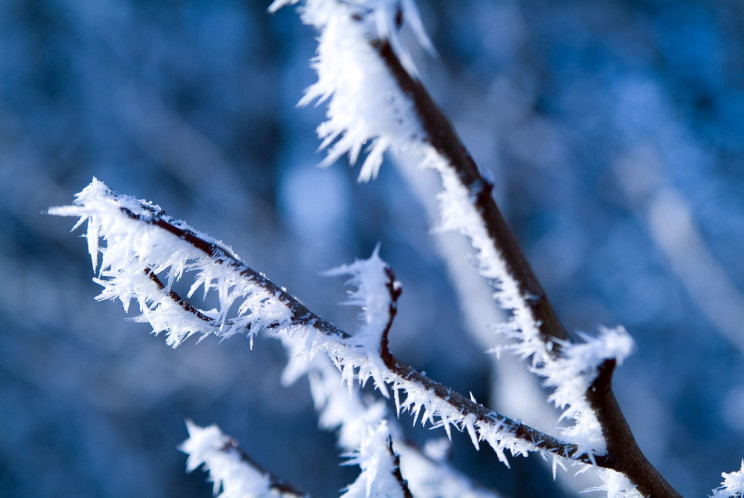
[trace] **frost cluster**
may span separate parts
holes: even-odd
[[[272,488],[270,476],[243,460],[237,450],[232,448],[232,442],[231,438],[223,434],[217,426],[201,427],[187,420],[187,429],[190,437],[178,448],[188,455],[187,464],[187,471],[191,472],[203,465],[214,484],[214,495],[219,498],[238,498],[279,496]]]
[[[596,468],[596,472],[603,484],[585,490],[584,493],[599,492],[603,492],[609,498],[642,498],[642,495],[624,474],[608,469]]]
[[[724,480],[721,485],[712,492],[711,498],[740,498],[744,496],[744,460],[742,460],[740,469],[737,471],[729,473],[721,473]]]
[[[296,341],[281,336],[290,360],[283,374],[282,383],[290,384],[303,375],[307,375],[316,410],[319,414],[319,423],[322,428],[336,431],[339,448],[348,454],[362,447],[362,435],[378,428],[385,420],[393,446],[400,459],[400,468],[412,494],[420,498],[452,497],[465,498],[495,498],[497,494],[474,486],[470,480],[448,464],[439,452],[428,451],[429,445],[422,451],[407,443],[400,428],[389,416],[385,403],[370,397],[364,398],[358,388],[344,385],[338,370],[325,355],[318,355],[308,362]],[[439,439],[436,446],[448,448],[448,441]]]
[[[387,327],[390,317],[391,296],[390,291],[400,287],[397,282],[390,282],[392,288],[388,289],[388,268],[386,264],[379,256],[379,244],[368,259],[356,261],[349,265],[343,265],[325,272],[325,276],[348,276],[347,286],[351,286],[348,300],[342,304],[353,306],[357,306],[362,309],[361,320],[361,326],[354,335],[352,342],[371,351],[376,351],[378,356],[383,333]]]
[[[372,43],[388,42],[407,70],[415,75],[412,57],[399,38],[397,20],[401,18],[409,24],[422,46],[431,50],[431,45],[424,31],[415,3],[411,0],[365,0],[349,1],[327,0],[308,0],[302,3],[302,21],[317,28],[319,32],[317,55],[311,62],[318,75],[318,81],[307,89],[299,105],[303,106],[315,101],[319,104],[327,101],[326,121],[318,127],[317,132],[322,140],[321,147],[329,151],[321,166],[328,166],[347,153],[354,164],[364,149],[366,154],[359,176],[360,181],[367,181],[376,177],[385,151],[391,147],[399,148],[411,142],[421,140],[422,134],[412,104],[396,84]],[[269,7],[272,11],[296,1],[278,0]]]
[[[400,482],[395,478],[396,467],[390,435],[384,420],[375,427],[366,426],[361,435],[361,442],[357,450],[350,454],[347,465],[359,465],[361,472],[358,478],[347,488],[342,496],[344,498],[381,498],[388,497],[392,498],[403,497],[404,493]]]
[[[545,386],[554,389],[549,400],[562,411],[561,420],[571,421],[570,425],[559,427],[561,436],[577,445],[577,455],[600,455],[606,453],[606,446],[600,425],[586,398],[587,389],[596,376],[596,369],[604,360],[615,358],[619,365],[634,348],[632,339],[622,326],[614,329],[601,328],[597,336],[583,335],[584,343],[561,342],[561,355],[554,355],[552,342],[547,342],[540,332],[539,325],[528,304],[530,296],[521,295],[519,283],[510,272],[504,259],[496,247],[474,202],[472,189],[462,184],[457,174],[447,161],[432,148],[422,156],[422,166],[437,170],[441,175],[443,188],[438,196],[442,218],[440,230],[459,232],[468,238],[475,251],[476,261],[480,274],[495,286],[494,299],[511,316],[507,322],[494,327],[497,334],[506,340],[506,344],[494,348],[492,352],[508,351],[523,359],[529,359],[532,371],[543,378]]]

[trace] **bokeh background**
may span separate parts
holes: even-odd
[[[270,340],[258,341],[252,352],[244,339],[193,341],[173,351],[143,325],[127,321],[119,303],[98,303],[84,241],[68,231],[73,221],[43,215],[48,206],[65,204],[95,176],[116,190],[157,202],[172,215],[232,245],[247,262],[287,288],[318,313],[352,329],[356,312],[336,305],[345,297],[341,281],[319,277],[321,271],[370,254],[377,241],[405,287],[392,347],[400,357],[463,392],[494,403],[492,360],[463,324],[485,320],[489,313],[470,315],[436,244],[430,216],[397,168],[386,163],[377,181],[360,185],[344,162],[320,172],[315,131],[323,108],[298,109],[294,106],[314,77],[308,63],[315,50],[314,34],[290,8],[269,16],[266,2],[227,0],[0,0],[0,496],[205,497],[212,492],[203,472],[185,475],[185,456],[175,449],[186,436],[183,420],[218,424],[269,469],[318,496],[331,496],[354,479],[356,469],[341,466],[332,435],[318,430],[305,383],[283,388],[278,379],[285,360],[281,348]],[[556,1],[464,0],[420,2],[421,15],[440,55],[417,57],[423,80],[454,122],[478,163],[494,177],[498,199],[567,327],[591,332],[599,325],[626,325],[639,348],[616,374],[616,394],[644,451],[684,496],[702,496],[721,481],[720,472],[736,470],[744,453],[744,111],[744,4],[735,0]],[[475,454],[465,438],[454,437],[454,464],[484,483],[511,496],[558,496],[547,469],[530,460],[517,462],[507,473],[487,449]]]

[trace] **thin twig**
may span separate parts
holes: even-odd
[[[273,295],[291,311],[294,325],[311,325],[322,333],[341,338],[350,338],[349,334],[329,322],[315,323],[320,318],[308,310],[305,306],[262,274],[245,265],[232,251],[212,241],[207,241],[189,228],[180,226],[178,221],[170,217],[163,212],[154,212],[147,203],[140,203],[141,207],[153,213],[147,216],[135,213],[126,207],[120,207],[121,212],[130,218],[156,226],[170,233],[206,254],[217,263],[227,265],[256,285]],[[173,295],[178,296],[177,303],[183,307],[183,302],[189,302],[175,293]]]
[[[169,298],[180,306],[183,310],[192,314],[201,320],[209,323],[211,319],[196,308],[188,301],[180,296],[179,294],[172,290],[167,289],[165,285],[153,271],[150,267],[146,267],[143,272],[151,279],[162,292],[166,292]]]

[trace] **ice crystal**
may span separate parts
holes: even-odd
[[[584,490],[583,493],[602,492],[609,498],[642,498],[641,494],[631,482],[627,478],[624,474],[608,469],[596,468],[596,472],[602,482],[601,485]]]
[[[711,498],[740,498],[744,496],[744,459],[742,459],[740,470],[729,473],[721,473],[724,480],[721,484],[721,486],[712,491]]]
[[[362,433],[359,449],[349,455],[348,465],[359,465],[361,472],[359,476],[345,491],[341,498],[371,498],[375,497],[384,498],[404,497],[404,493],[400,483],[394,474],[396,468],[390,435],[385,421],[381,421],[376,427],[365,427]]]

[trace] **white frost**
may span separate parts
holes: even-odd
[[[201,427],[188,420],[186,424],[190,437],[180,445],[179,449],[188,455],[187,464],[187,472],[191,472],[203,465],[214,484],[213,494],[219,498],[273,497],[279,495],[271,489],[271,477],[244,461],[236,450],[231,448],[232,441],[230,437],[224,435],[216,425]]]
[[[511,273],[488,233],[480,213],[476,209],[471,191],[464,186],[449,163],[431,147],[421,155],[421,164],[440,173],[444,188],[438,197],[442,216],[441,230],[459,232],[469,239],[474,250],[479,271],[495,288],[493,297],[510,316],[508,321],[495,327],[496,333],[508,342],[492,350],[497,353],[508,351],[523,359],[529,359],[532,371],[543,378],[545,386],[554,390],[549,399],[558,408],[563,410],[560,420],[565,421],[559,428],[561,437],[577,445],[577,457],[585,454],[590,456],[606,454],[606,445],[600,425],[593,410],[586,399],[586,391],[596,376],[598,366],[606,359],[615,358],[619,364],[633,349],[633,341],[622,326],[615,329],[601,328],[597,336],[581,335],[585,342],[577,344],[562,341],[560,358],[554,356],[551,343],[545,341],[540,332],[539,325],[528,304],[528,297],[521,294],[519,284]]]
[[[711,498],[740,498],[744,496],[744,459],[743,459],[739,470],[731,473],[721,473],[724,480],[721,484],[721,486],[712,491]]]
[[[324,166],[348,152],[352,164],[356,161],[363,146],[368,143],[369,153],[360,171],[360,181],[376,177],[383,149],[390,147],[418,155],[420,164],[437,170],[442,177],[443,189],[439,196],[443,230],[458,231],[467,237],[475,250],[480,273],[496,286],[494,297],[503,309],[511,313],[509,323],[498,329],[512,342],[507,349],[524,358],[530,358],[534,371],[546,378],[546,384],[557,389],[551,399],[564,411],[563,419],[576,420],[573,427],[563,429],[563,436],[579,437],[580,453],[601,454],[606,450],[599,425],[585,399],[585,392],[580,389],[590,384],[599,363],[586,356],[596,353],[603,359],[611,358],[613,344],[588,341],[595,348],[590,351],[584,343],[574,350],[570,344],[562,345],[570,356],[560,361],[553,360],[550,349],[541,336],[538,323],[527,303],[528,296],[521,295],[519,284],[511,274],[489,235],[480,214],[474,206],[472,187],[463,185],[451,165],[428,143],[410,98],[402,93],[389,69],[373,46],[376,40],[389,39],[392,47],[410,74],[415,74],[409,55],[398,38],[395,17],[400,13],[414,28],[422,45],[430,46],[412,1],[366,0],[343,2],[336,0],[308,0],[303,3],[303,21],[320,31],[318,53],[312,64],[318,74],[318,81],[308,89],[300,104],[304,105],[314,100],[321,102],[328,100],[327,120],[318,129],[322,141],[321,148],[330,148]],[[632,349],[630,338],[624,330],[618,329],[614,333],[599,332],[605,341],[619,340],[620,354],[624,355]],[[556,370],[569,366],[573,372],[580,371],[579,378],[570,380]],[[296,1],[277,0],[269,10],[273,10]]]
[[[376,388],[386,397],[392,394],[398,413],[408,411],[424,425],[443,428],[449,437],[452,428],[469,433],[475,445],[484,440],[492,446],[501,460],[507,464],[506,452],[516,455],[545,451],[511,433],[511,422],[494,413],[483,419],[463,414],[458,407],[415,378],[389,369],[380,355],[380,339],[391,309],[389,282],[384,263],[376,253],[368,260],[341,267],[334,273],[351,275],[353,284],[359,288],[351,293],[352,301],[366,307],[361,331],[349,337],[324,329],[331,325],[311,315],[295,316],[290,308],[298,303],[237,259],[233,252],[219,242],[190,228],[183,222],[170,218],[156,206],[110,190],[96,179],[76,197],[74,205],[51,209],[52,214],[76,216],[89,223],[88,236],[102,238],[94,254],[101,257],[97,282],[105,287],[99,299],[120,299],[126,308],[132,300],[137,302],[142,313],[140,319],[149,321],[156,333],[164,330],[168,343],[175,347],[192,334],[212,334],[222,337],[244,332],[251,337],[265,329],[292,346],[289,365],[284,380],[301,375],[306,364],[319,352],[327,354],[339,372],[340,379],[350,388],[373,379]],[[220,306],[214,310],[198,310],[169,289],[171,285],[190,272],[197,274],[190,294],[203,286],[205,291],[216,290]],[[338,419],[347,415],[339,412],[329,416]]]
[[[642,498],[642,495],[624,474],[609,469],[595,468],[595,471],[601,480],[603,485],[590,488],[583,491],[583,493],[602,492],[609,498]]]
[[[330,165],[343,155],[348,153],[351,163],[355,163],[365,148],[366,155],[358,177],[361,182],[376,178],[385,151],[390,147],[399,148],[412,141],[420,140],[422,133],[411,102],[401,91],[370,41],[387,40],[407,71],[415,76],[416,72],[411,56],[399,38],[396,18],[400,12],[404,21],[408,23],[421,44],[428,49],[432,49],[413,0],[361,0],[350,2],[334,0],[308,0],[303,2],[302,21],[317,28],[319,32],[317,55],[311,62],[318,75],[318,81],[307,89],[299,104],[303,106],[315,101],[319,103],[328,101],[326,120],[316,129],[322,141],[321,148],[329,150],[327,156],[320,164],[324,167]],[[295,1],[277,0],[269,7],[272,11]]]
[[[348,300],[343,305],[358,306],[362,309],[361,319],[362,323],[360,328],[354,335],[356,343],[373,351],[377,351],[379,357],[379,348],[383,332],[388,324],[391,301],[390,291],[388,288],[387,265],[379,256],[379,243],[370,258],[363,260],[358,260],[351,264],[339,266],[324,273],[325,276],[350,276],[346,283],[350,288]],[[396,281],[391,284],[395,287],[400,286]]]
[[[561,436],[579,445],[577,456],[603,454],[607,451],[600,426],[584,394],[596,375],[596,368],[601,362],[617,353],[622,357],[632,349],[632,341],[624,329],[619,328],[612,332],[601,330],[597,340],[592,339],[575,347],[567,343],[561,344],[566,356],[555,360],[551,343],[545,341],[539,330],[539,324],[520,288],[488,233],[481,215],[475,207],[473,196],[479,194],[476,186],[463,185],[451,164],[431,146],[409,97],[402,93],[390,70],[374,47],[375,40],[389,39],[395,52],[410,74],[415,74],[408,52],[403,48],[396,34],[395,17],[399,12],[414,26],[423,44],[427,44],[418,15],[409,2],[390,0],[343,2],[335,0],[308,0],[303,3],[303,21],[316,27],[320,33],[317,57],[312,61],[319,80],[308,89],[300,104],[328,101],[327,119],[317,130],[323,140],[321,147],[330,150],[323,165],[327,165],[348,152],[351,163],[355,163],[366,143],[369,152],[358,177],[363,181],[376,177],[383,151],[389,147],[417,157],[420,165],[438,170],[444,186],[439,196],[443,230],[459,231],[469,239],[475,251],[479,272],[495,286],[494,298],[511,316],[510,321],[496,329],[511,342],[505,349],[531,362],[532,370],[545,379],[545,385],[555,389],[551,399],[563,412],[562,419],[570,423],[559,428]],[[474,425],[464,422],[461,426],[474,435]],[[271,9],[294,2],[277,0]],[[448,429],[449,419],[445,418],[441,423]],[[566,371],[576,375],[570,378]]]
[[[413,495],[419,498],[497,498],[496,493],[474,486],[470,480],[445,462],[444,454],[449,446],[446,439],[427,444],[423,453],[407,443],[399,426],[389,416],[385,403],[371,398],[363,398],[357,386],[344,386],[337,368],[332,365],[326,356],[315,356],[309,362],[303,355],[302,348],[284,334],[279,334],[286,348],[290,361],[283,374],[283,382],[291,383],[305,373],[308,377],[316,410],[319,414],[321,429],[336,430],[339,447],[347,453],[357,450],[362,444],[362,435],[370,428],[376,427],[384,420],[388,420],[388,427],[395,451],[399,454],[401,471]]]
[[[632,339],[622,326],[612,329],[601,327],[597,336],[582,334],[583,343],[561,343],[561,356],[557,358],[543,357],[542,363],[532,365],[532,371],[544,378],[544,386],[554,389],[548,399],[557,407],[563,410],[560,419],[574,421],[569,425],[560,429],[563,437],[577,444],[577,454],[605,454],[606,446],[599,423],[593,410],[586,399],[586,394],[597,373],[597,369],[606,359],[615,359],[618,365],[634,350],[634,344]]]
[[[141,314],[136,320],[149,322],[155,334],[166,332],[166,343],[174,348],[194,334],[213,334],[223,338],[246,331],[251,338],[263,329],[287,326],[291,314],[284,305],[249,278],[242,276],[235,266],[218,262],[216,257],[239,262],[237,255],[231,249],[220,242],[191,228],[184,222],[167,217],[159,206],[111,191],[106,185],[94,178],[89,186],[77,194],[73,205],[49,209],[49,214],[80,217],[76,227],[87,220],[88,226],[86,236],[94,270],[98,267],[99,272],[94,281],[103,287],[98,300],[119,299],[127,312],[133,299],[139,307]],[[171,285],[183,277],[187,271],[196,275],[187,297],[191,297],[201,286],[205,297],[212,290],[217,292],[219,308],[186,313],[183,305],[170,296]],[[157,224],[160,219],[181,231],[190,233],[216,249],[215,258]]]
[[[390,435],[385,421],[381,421],[377,426],[368,426],[363,429],[359,449],[350,454],[347,465],[359,465],[361,472],[359,476],[345,491],[341,498],[370,498],[374,497],[385,498],[395,498],[404,496],[401,484],[394,475],[396,468],[392,453]]]

